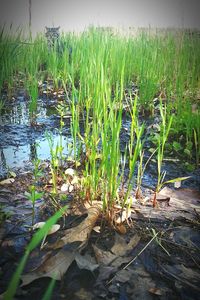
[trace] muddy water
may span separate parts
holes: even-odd
[[[19,96],[13,101],[7,103],[0,117],[0,178],[5,177],[8,170],[15,170],[19,168],[30,168],[31,162],[34,158],[49,159],[50,155],[49,144],[46,135],[46,131],[51,132],[52,134],[55,146],[59,143],[60,135],[58,131],[60,119],[55,107],[56,103],[55,100],[43,99],[38,100],[37,126],[30,126],[28,100],[23,96]],[[67,154],[67,144],[71,143],[69,119],[64,122],[69,125],[65,127],[62,134],[62,143],[64,147],[63,154]]]
[[[28,170],[32,167],[31,161],[36,158],[44,160],[50,158],[50,153],[49,144],[46,135],[46,131],[51,132],[52,134],[55,147],[59,142],[60,136],[58,130],[60,126],[60,119],[56,109],[57,101],[56,99],[45,97],[38,99],[38,103],[37,126],[30,126],[29,109],[29,104],[26,98],[23,90],[18,92],[18,95],[15,100],[8,101],[0,117],[0,178],[4,178],[9,170],[23,169]],[[183,182],[182,186],[185,187],[200,189],[200,169],[193,172],[187,172],[179,159],[176,161],[170,160],[163,162],[163,166],[166,172],[166,180],[178,177],[191,176],[187,181]],[[155,160],[151,160],[144,174],[143,181],[144,187],[152,188],[156,186],[157,174],[157,168]],[[121,151],[124,152],[125,147],[130,137],[129,133],[131,122],[129,115],[125,115],[123,120],[122,129],[120,137]],[[70,152],[68,150],[72,140],[70,130],[70,115],[65,120],[65,125],[62,134],[62,142],[64,149],[62,154],[66,155]],[[148,142],[147,132],[145,130],[145,138],[147,141],[145,144],[145,155],[147,159],[150,154],[147,149],[151,147]],[[153,120],[141,120],[141,122],[145,122],[147,127],[155,122],[154,118]]]

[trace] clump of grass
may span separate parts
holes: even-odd
[[[173,114],[167,120],[167,115],[166,104],[163,109],[163,105],[161,101],[160,102],[160,110],[161,120],[162,122],[160,128],[160,132],[157,136],[158,147],[157,158],[157,171],[158,175],[157,179],[157,183],[154,196],[153,202],[153,206],[156,207],[157,205],[156,198],[156,194],[161,190],[162,186],[163,186],[168,183],[173,183],[175,182],[184,180],[188,178],[189,177],[183,177],[172,179],[173,180],[164,181],[166,173],[167,172],[162,170],[162,166],[164,157],[164,153],[165,145],[167,141],[170,131],[172,123],[173,118]]]
[[[36,121],[37,112],[37,108],[38,92],[38,83],[36,79],[34,78],[29,80],[31,81],[30,82],[28,87],[28,91],[30,95],[29,109],[30,117],[30,121],[31,125],[34,125]]]
[[[27,198],[32,202],[32,225],[34,224],[35,216],[35,204],[38,199],[41,199],[44,193],[42,192],[38,192],[37,189],[37,183],[42,174],[41,170],[40,169],[40,162],[42,162],[38,159],[35,159],[33,162],[34,169],[33,172],[33,182],[31,186],[29,188],[29,192],[26,193]]]
[[[58,190],[57,189],[58,178],[59,166],[59,147],[58,143],[55,147],[54,143],[53,136],[50,132],[46,132],[46,137],[48,141],[49,145],[50,153],[50,168],[52,179],[52,186],[53,184],[52,192],[53,194],[57,194]]]
[[[0,36],[1,50],[5,59],[0,61],[7,81],[15,73],[20,72],[28,83],[27,88],[30,95],[30,111],[31,123],[35,122],[37,111],[38,81],[45,79],[54,81],[55,89],[64,88],[71,112],[71,134],[73,141],[73,155],[75,161],[84,160],[85,173],[84,192],[87,199],[101,198],[105,207],[112,207],[114,202],[118,200],[118,190],[124,180],[121,169],[120,136],[123,112],[124,92],[127,86],[132,82],[136,84],[139,90],[136,94],[135,102],[130,101],[131,108],[129,113],[132,120],[130,139],[125,157],[128,161],[129,167],[128,189],[122,204],[126,203],[132,187],[132,183],[137,161],[142,150],[143,144],[142,140],[143,126],[139,126],[135,105],[137,101],[137,108],[143,115],[155,113],[154,99],[156,97],[167,103],[167,108],[163,116],[160,110],[162,120],[161,131],[158,141],[158,188],[163,180],[162,165],[164,150],[170,128],[177,128],[175,134],[183,134],[185,138],[185,154],[190,161],[195,150],[197,166],[199,162],[199,125],[196,117],[192,117],[187,113],[189,103],[193,100],[199,87],[200,56],[198,51],[199,39],[183,33],[177,36],[170,33],[152,35],[148,32],[143,32],[134,37],[130,36],[121,36],[92,27],[79,35],[71,34],[63,34],[59,43],[60,51],[55,47],[49,54],[46,39],[41,35],[22,43],[20,34],[15,39],[5,35],[3,29]],[[60,138],[60,143],[51,153],[53,189],[56,193],[58,165],[58,155],[62,161],[63,146]],[[60,137],[62,136],[64,110],[59,107],[59,113],[61,118]],[[8,53],[12,53],[12,50],[16,55],[14,62]],[[172,109],[177,115],[172,120],[170,116]],[[53,140],[49,138],[50,148],[53,149]],[[166,126],[167,119],[169,122]]]

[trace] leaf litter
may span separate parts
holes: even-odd
[[[49,236],[47,245],[41,250],[35,249],[30,257],[29,265],[31,266],[22,276],[21,288],[28,285],[36,279],[40,279],[44,277],[50,277],[61,281],[68,271],[76,263],[78,270],[87,270],[95,275],[94,291],[95,299],[102,296],[106,299],[110,297],[125,297],[137,299],[151,299],[152,295],[165,299],[176,299],[185,292],[190,291],[190,299],[194,299],[199,291],[198,287],[200,258],[199,253],[200,244],[199,237],[199,209],[200,197],[197,191],[180,188],[176,191],[165,187],[158,195],[159,208],[153,209],[150,199],[142,203],[134,201],[128,215],[130,222],[129,227],[124,235],[116,232],[113,237],[110,231],[107,243],[105,230],[99,224],[99,219],[102,215],[101,206],[97,201],[93,206],[88,205],[85,209],[79,210],[87,214],[80,224],[68,229],[60,229],[55,235],[53,244]],[[4,211],[14,211],[19,216],[25,215],[23,189],[18,188],[18,194],[12,185],[8,190],[3,184],[0,190]],[[3,230],[1,253],[16,249],[16,241],[5,228],[9,223],[16,222],[16,227],[30,224],[28,219],[21,220],[17,226],[15,214],[6,220]],[[123,226],[127,229],[127,213],[123,212],[122,217]],[[170,253],[170,258],[161,247],[161,245]],[[21,232],[20,237],[29,232],[28,226],[25,234]],[[42,203],[38,204],[38,208],[43,208]],[[68,176],[76,176],[70,171]],[[15,184],[20,185],[16,177]],[[159,239],[153,238],[156,233]],[[164,200],[167,205],[161,205]],[[173,286],[172,290],[167,281]],[[74,177],[70,177],[71,183]],[[58,234],[58,239],[54,241]]]

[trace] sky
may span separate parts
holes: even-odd
[[[175,27],[200,28],[200,0],[118,0],[44,0],[32,0],[32,32],[44,31],[45,26],[60,26],[62,30],[82,30],[86,28],[90,25],[124,27]],[[0,23],[9,25],[12,23],[14,27],[21,26],[27,29],[29,18],[29,0],[0,0]]]

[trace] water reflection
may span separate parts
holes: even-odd
[[[6,173],[8,169],[12,169],[23,168],[27,166],[27,164],[38,158],[42,160],[49,159],[50,159],[50,150],[48,142],[46,139],[42,139],[44,140],[36,140],[34,143],[21,146],[11,146],[1,149],[0,150],[0,177],[5,176]],[[62,136],[63,151],[63,155],[68,155],[68,143],[72,142],[71,138]],[[58,135],[53,135],[54,147],[55,150],[56,145],[60,143],[60,136]]]
[[[60,136],[55,128],[59,127],[59,118],[55,115],[56,111],[55,106],[49,106],[43,100],[38,100],[38,107],[37,122],[44,125],[34,128],[30,127],[29,112],[28,101],[25,101],[24,97],[20,96],[15,102],[10,102],[5,109],[4,114],[0,115],[0,129],[1,133],[0,148],[0,177],[4,177],[9,169],[24,168],[30,166],[30,162],[38,158],[42,160],[50,159],[50,153],[49,144],[44,134],[45,130],[51,131],[54,130],[52,135],[54,147],[60,143]],[[71,137],[62,136],[63,154],[68,155],[67,144],[71,141]],[[71,131],[66,130],[65,135]]]

